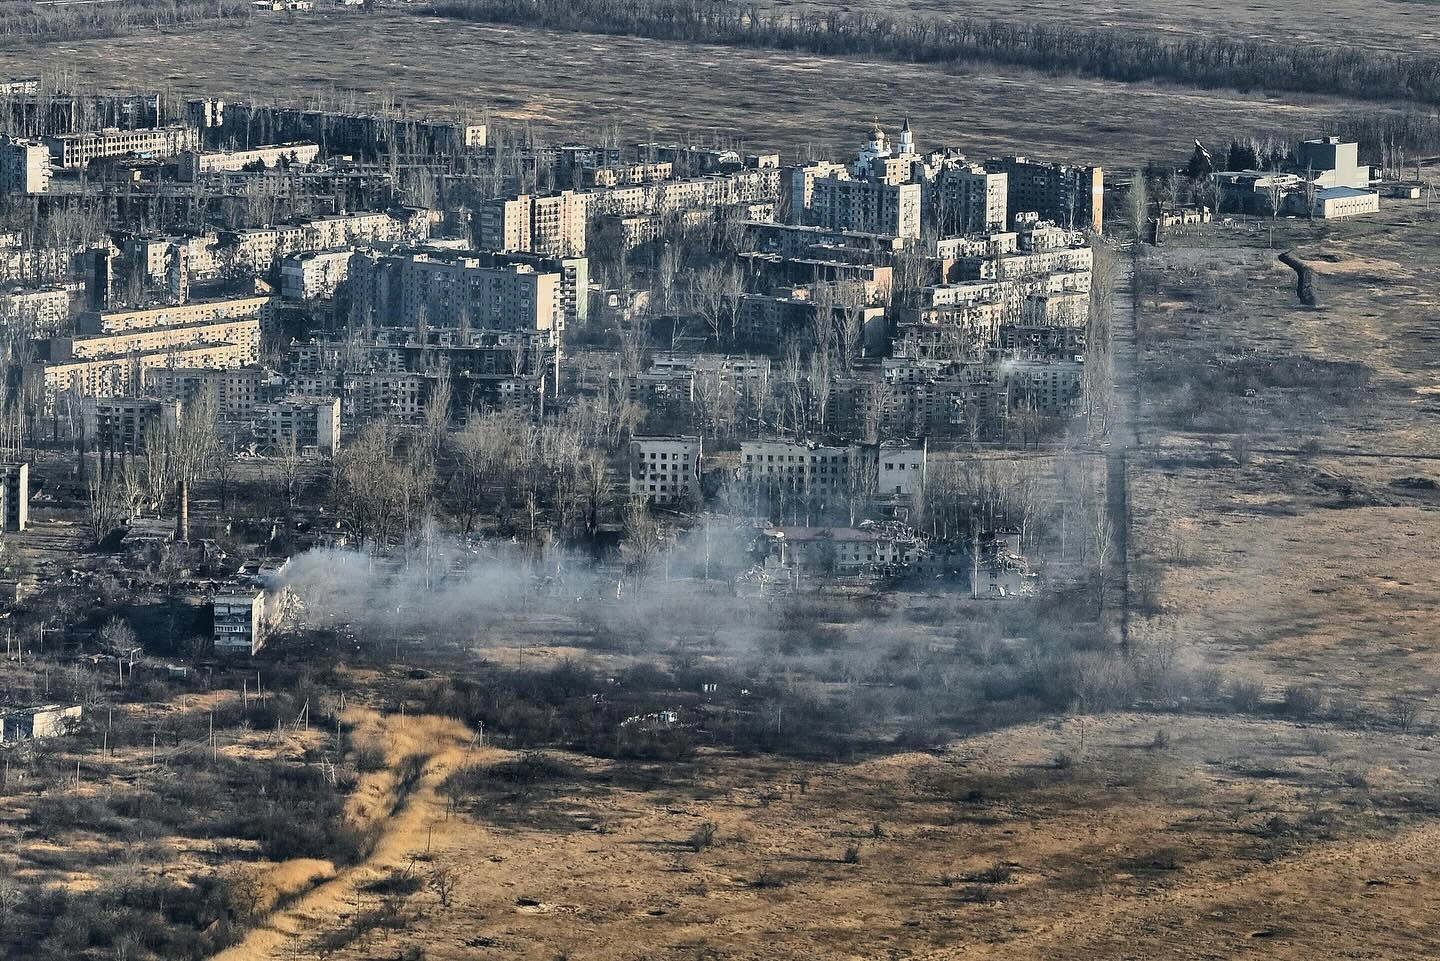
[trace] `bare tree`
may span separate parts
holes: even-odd
[[[96,469],[91,475],[87,484],[86,517],[87,527],[95,542],[99,543],[116,527],[120,517],[120,497],[113,472],[105,474]]]
[[[276,471],[276,483],[280,497],[289,513],[294,511],[298,498],[304,475],[305,458],[297,446],[296,439],[293,434],[285,438],[273,461]]]
[[[855,360],[860,356],[864,332],[866,305],[864,285],[856,282],[837,285],[836,300],[841,313],[839,329],[839,352],[841,364],[847,371],[853,368]]]
[[[442,907],[450,908],[458,885],[459,875],[452,869],[445,866],[436,867],[431,873],[428,880],[429,886],[435,893]]]
[[[1128,211],[1137,239],[1143,236],[1146,223],[1148,219],[1150,202],[1148,185],[1144,169],[1137,168],[1134,172],[1129,192],[1127,196],[1128,204]]]
[[[1284,190],[1280,178],[1278,166],[1272,164],[1266,195],[1273,222],[1278,217],[1278,213],[1282,206],[1284,197]]]
[[[8,930],[15,920],[20,909],[24,905],[26,898],[26,888],[6,870],[0,873],[0,931]]]
[[[448,474],[447,500],[451,510],[460,521],[462,531],[467,534],[472,531],[483,508],[486,482],[491,466],[490,436],[485,417],[473,416],[460,431],[451,437],[452,469]]]
[[[801,346],[798,339],[793,338],[787,342],[782,359],[780,389],[785,400],[780,412],[782,419],[788,420],[788,427],[796,438],[803,436],[806,430],[806,407],[804,361]],[[781,430],[785,429],[786,424],[780,423]]]
[[[109,619],[101,628],[98,634],[98,639],[103,647],[116,652],[132,650],[135,646],[137,634],[125,619],[116,616]]]
[[[1107,245],[1097,244],[1093,246],[1094,257],[1092,270],[1090,303],[1086,334],[1086,360],[1082,374],[1082,397],[1091,434],[1102,434],[1108,427],[1114,400],[1113,336],[1115,296],[1120,267],[1116,255]]]
[[[658,521],[651,512],[644,498],[635,498],[630,501],[625,514],[625,540],[626,566],[638,586],[642,584],[656,555],[660,552],[663,540],[663,531]]]
[[[424,440],[423,452],[430,460],[432,464],[439,455],[449,424],[452,390],[449,364],[442,362],[439,367],[423,412],[422,432]],[[523,346],[523,337],[517,335],[516,339]]]
[[[176,534],[178,540],[189,543],[189,502],[191,485],[200,478],[212,462],[218,450],[218,437],[214,398],[207,392],[203,392],[186,404],[176,425],[158,430],[153,440],[147,436],[147,463],[150,471],[161,471],[165,486],[175,491],[177,505]],[[159,463],[148,463],[159,458]]]
[[[727,319],[729,322],[728,338],[733,341],[736,335],[735,316],[739,296],[743,288],[743,278],[738,268],[728,263],[712,262],[696,271],[693,277],[690,292],[692,307],[705,321],[711,337],[716,343],[721,342]]]

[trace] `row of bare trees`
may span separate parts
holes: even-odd
[[[220,448],[214,399],[202,393],[186,405],[174,424],[160,423],[145,434],[134,451],[102,451],[95,470],[89,473],[87,484],[87,523],[91,534],[98,542],[116,528],[145,513],[162,513],[168,505],[174,508],[177,540],[188,541],[190,530],[189,513],[192,487],[202,478],[227,476],[230,456]],[[82,469],[85,462],[83,433],[80,438]]]
[[[406,431],[385,420],[370,423],[337,457],[333,465],[334,496],[340,513],[358,540],[379,548],[405,542],[416,536],[439,515],[451,517],[462,533],[469,534],[488,518],[498,530],[523,533],[536,544],[552,536],[594,540],[604,516],[610,509],[604,424],[583,416],[536,423],[519,412],[503,411],[473,416],[458,431],[432,430]]]
[[[1440,102],[1440,57],[1386,53],[1343,44],[1278,43],[1267,39],[1232,38],[1213,33],[1187,35],[999,19],[892,15],[869,9],[794,12],[688,0],[437,0],[433,9],[442,15],[479,21],[540,26],[552,29],[803,51],[828,55],[859,55],[924,63],[995,64],[1127,82],[1181,83],[1202,88],[1286,90],[1342,95],[1362,100],[1414,100],[1429,104]]]

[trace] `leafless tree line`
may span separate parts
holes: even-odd
[[[1322,92],[1366,100],[1414,100],[1425,103],[1440,103],[1440,58],[1386,53],[1354,47],[1228,38],[1213,33],[1180,37],[1135,30],[1095,29],[1059,24],[962,17],[894,16],[869,10],[790,13],[686,0],[651,0],[641,3],[593,0],[438,0],[432,9],[443,16],[563,30],[805,51],[826,55],[863,55],[952,64],[998,64],[1125,82],[1181,83],[1203,88]]]

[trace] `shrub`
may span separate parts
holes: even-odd
[[[977,884],[1005,884],[1010,882],[1013,876],[1013,871],[1009,866],[1002,864],[996,864],[965,876],[966,881]]]
[[[1257,680],[1246,678],[1233,680],[1229,686],[1228,695],[1229,700],[1236,710],[1246,713],[1254,713],[1260,705],[1264,692],[1264,685]]]
[[[1311,717],[1320,712],[1324,701],[1323,696],[1311,685],[1288,685],[1284,691],[1282,708],[1287,715],[1298,718],[1306,718]]]
[[[850,864],[858,864],[860,860],[860,850],[859,846],[855,844],[850,844],[845,850],[842,856],[843,863]]]
[[[714,822],[706,821],[695,828],[687,839],[688,846],[697,853],[711,846],[715,843],[718,828]]]
[[[959,900],[964,903],[985,904],[994,900],[995,896],[991,888],[983,885],[971,885],[961,890],[958,896]]]
[[[1301,739],[1302,746],[1312,755],[1320,756],[1327,755],[1335,749],[1336,741],[1334,737],[1322,731],[1312,729],[1304,732]]]
[[[356,744],[354,751],[354,758],[357,769],[363,773],[374,773],[385,769],[386,765],[384,750],[382,746],[376,743]]]
[[[386,876],[367,883],[361,888],[366,892],[384,896],[410,896],[418,892],[424,885],[424,880],[417,875],[407,870],[392,869]]]
[[[761,889],[779,888],[784,886],[784,881],[780,876],[767,867],[761,871],[761,872],[751,884],[751,887]]]

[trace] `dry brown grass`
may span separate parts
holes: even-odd
[[[366,864],[322,886],[228,958],[286,958],[294,942],[269,933],[278,928],[317,938],[380,905],[358,882],[397,870],[452,865],[461,875],[451,908],[425,890],[409,897],[407,928],[384,941],[385,957],[419,945],[428,959],[467,959],[483,946],[487,957],[619,959],[662,955],[777,958],[906,956],[1040,959],[1162,956],[1182,959],[1237,955],[1265,931],[1268,958],[1300,958],[1323,945],[1334,951],[1380,946],[1386,958],[1423,957],[1415,929],[1388,925],[1386,912],[1402,912],[1417,925],[1437,916],[1422,887],[1439,873],[1425,855],[1436,829],[1415,827],[1416,808],[1439,769],[1420,739],[1347,733],[1316,756],[1304,732],[1288,723],[1124,715],[1088,719],[1082,736],[1078,720],[1024,727],[967,742],[940,756],[906,754],[849,766],[703,755],[690,764],[641,772],[571,757],[577,779],[536,804],[567,810],[576,827],[494,823],[482,812],[447,818],[427,788]],[[686,839],[707,820],[717,825],[716,844],[695,853]],[[367,938],[334,955],[345,958],[374,957],[381,946]],[[1318,894],[1314,903],[1279,896],[1302,880]],[[1378,831],[1400,833],[1347,847],[1334,843]],[[1347,919],[1331,906],[1365,905],[1363,917]],[[1063,752],[1075,759],[1062,769],[1053,760]]]
[[[1165,564],[1166,621],[1157,629],[1180,636],[1228,667],[1247,662],[1275,683],[1312,680],[1362,703],[1381,704],[1393,696],[1429,692],[1440,680],[1440,661],[1429,641],[1438,625],[1428,595],[1437,571],[1434,552],[1440,461],[1398,455],[1440,455],[1440,430],[1433,392],[1434,318],[1440,310],[1440,281],[1427,266],[1440,226],[1417,205],[1396,204],[1378,218],[1340,226],[1282,223],[1277,245],[1293,246],[1319,273],[1320,307],[1312,311],[1297,304],[1293,273],[1273,263],[1273,250],[1169,251],[1154,256],[1178,268],[1162,271],[1164,288],[1141,320],[1151,333],[1155,357],[1177,353],[1203,365],[1207,353],[1258,359],[1295,356],[1367,365],[1369,384],[1357,389],[1256,388],[1250,396],[1210,397],[1209,408],[1226,411],[1208,430],[1176,428],[1163,398],[1151,393],[1146,435],[1154,469],[1139,476],[1140,538]],[[1216,284],[1243,293],[1229,309],[1215,311],[1200,288]],[[1252,448],[1242,467],[1231,449],[1241,433]]]

